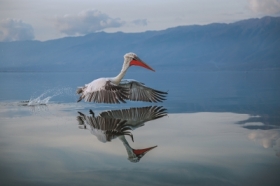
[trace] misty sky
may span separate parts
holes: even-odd
[[[149,30],[161,30],[182,25],[205,24],[216,22],[227,23],[233,22],[244,19],[268,16],[280,16],[280,0],[143,0],[139,1],[129,0],[0,0],[0,41],[34,40],[41,40],[41,41],[69,36],[78,36],[100,31],[113,32],[121,31],[124,32],[141,32]]]

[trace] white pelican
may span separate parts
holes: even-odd
[[[80,112],[78,112],[80,116],[77,116],[77,120],[79,123],[79,128],[82,129],[88,129],[88,125],[91,133],[97,137],[99,141],[103,142],[104,143],[109,142],[114,139],[122,135],[129,135],[134,142],[133,137],[133,136],[130,131],[130,127],[126,127],[126,121],[124,120],[112,118],[106,118],[99,116],[95,117],[95,116],[91,109],[90,112],[91,116],[87,116]]]
[[[123,66],[120,73],[116,77],[108,78],[100,78],[95,80],[88,84],[83,87],[79,87],[76,92],[81,96],[77,102],[81,101],[83,99],[88,102],[105,103],[115,103],[126,102],[125,100],[139,101],[152,102],[162,102],[165,98],[167,92],[160,91],[150,88],[146,86],[142,83],[138,82],[135,80],[122,80],[126,72],[130,66],[134,65],[143,67],[150,70],[156,71],[153,69],[139,58],[136,54],[132,53],[128,53],[124,55],[124,61]]]
[[[114,110],[102,112],[95,118],[94,111],[90,110],[90,116],[86,116],[86,115],[80,112],[77,118],[81,129],[89,129],[93,135],[97,137],[99,141],[106,143],[116,138],[120,139],[125,147],[128,156],[128,160],[132,162],[139,162],[142,157],[149,151],[153,149],[158,146],[141,149],[135,149],[131,147],[124,136],[125,135],[130,136],[133,142],[133,136],[130,131],[138,128],[144,126],[144,123],[153,120],[158,119],[167,115],[166,109],[161,106],[160,107],[156,106],[148,106],[150,107],[130,108],[131,109]]]
[[[104,118],[119,119],[126,121],[126,129],[134,130],[140,127],[144,126],[145,122],[158,119],[167,115],[167,109],[161,106],[149,106],[147,107],[138,107],[126,109],[116,110],[105,111],[100,113],[99,115]]]
[[[134,163],[135,163],[139,162],[142,157],[149,151],[157,147],[158,146],[148,147],[150,148],[139,149],[135,149],[131,147],[124,136],[124,135],[117,137],[122,141],[124,146],[125,146],[127,152],[128,158],[128,160]]]
[[[161,106],[147,106],[149,107],[129,108],[130,109],[113,110],[101,112],[98,116],[95,116],[94,112],[91,110],[88,112],[92,115],[88,116],[80,112],[78,112],[77,120],[81,129],[89,129],[93,135],[97,137],[99,141],[104,142],[104,143],[109,142],[119,136],[123,135],[127,135],[131,137],[132,141],[134,141],[133,136],[130,130],[134,130],[140,127],[144,126],[145,122],[158,119],[167,115],[166,109]]]

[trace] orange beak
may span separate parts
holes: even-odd
[[[144,62],[138,57],[136,57],[130,62],[130,66],[135,65],[135,66],[139,66],[143,67],[152,71],[156,71]]]
[[[158,146],[153,146],[155,147],[152,147],[144,149],[133,149],[134,154],[136,154],[136,156],[143,155],[145,154],[149,151],[157,147]]]

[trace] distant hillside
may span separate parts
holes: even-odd
[[[141,33],[107,33],[103,32],[95,33],[80,37],[70,37],[42,42],[38,41],[0,42],[0,70],[20,70],[61,71],[75,70],[79,71],[111,70],[120,70],[123,60],[123,55],[128,52],[134,52],[140,56],[146,62],[156,69],[170,69],[201,70],[248,70],[271,69],[280,69],[280,17],[265,17],[260,19],[253,19],[245,20],[229,24],[223,24],[217,23],[201,26],[196,25],[190,26],[182,26],[161,31],[149,31]]]

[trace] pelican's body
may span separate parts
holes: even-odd
[[[129,133],[130,128],[126,127],[126,121],[124,120],[112,118],[107,118],[99,116],[95,117],[93,112],[90,109],[91,116],[87,116],[80,112],[78,112],[80,116],[76,116],[79,123],[81,129],[88,129],[88,126],[90,131],[90,132],[98,138],[98,140],[104,143],[109,142],[114,139],[121,135],[130,135],[133,141],[133,136],[130,131]]]
[[[86,85],[77,89],[77,93],[80,94],[80,98],[78,102],[83,99],[88,102],[107,103],[115,103],[126,102],[125,100],[141,101],[154,102],[161,102],[164,98],[167,93],[150,88],[146,86],[142,83],[138,82],[135,80],[122,80],[126,72],[131,65],[141,66],[150,70],[155,71],[140,59],[135,53],[129,53],[124,56],[124,61],[122,69],[120,73],[116,77],[108,78],[101,78],[97,79]]]
[[[96,136],[100,141],[104,142],[110,141],[115,138],[121,135],[130,135],[133,141],[133,136],[129,130],[134,130],[140,127],[144,126],[144,123],[149,121],[158,119],[163,117],[167,115],[166,109],[161,106],[149,106],[147,107],[133,108],[117,110],[112,110],[101,112],[97,117],[91,109],[90,112],[91,116],[87,116],[79,111],[79,115],[77,118],[79,124],[82,129],[88,129],[88,125],[92,134]]]
[[[131,147],[124,136],[126,135],[130,136],[133,142],[133,136],[130,131],[138,128],[144,126],[144,123],[153,120],[158,119],[167,115],[166,109],[162,107],[154,106],[148,106],[150,107],[133,108],[127,109],[106,111],[102,112],[96,117],[91,109],[90,112],[91,116],[87,116],[79,111],[77,118],[81,129],[89,129],[93,135],[97,137],[99,141],[104,142],[109,142],[114,139],[118,138],[122,141],[124,145],[128,155],[128,159],[132,162],[137,162],[149,151],[153,149],[158,146],[141,149],[135,149]]]

